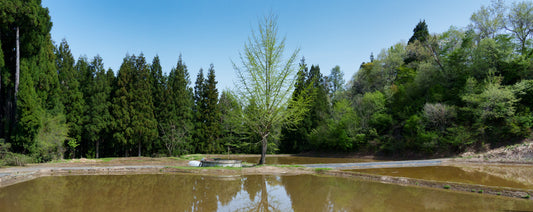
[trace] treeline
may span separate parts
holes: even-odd
[[[200,70],[193,88],[190,81],[187,67],[180,57],[174,69],[164,75],[157,55],[150,64],[143,55],[127,55],[118,71],[106,70],[102,58],[97,55],[93,58],[81,57],[76,61],[72,55],[68,43],[64,40],[55,46],[50,35],[52,24],[47,8],[43,8],[40,1],[0,1],[1,18],[0,85],[0,159],[29,160],[45,161],[66,157],[87,157],[179,155],[189,153],[258,152],[259,146],[244,145],[247,136],[237,121],[227,118],[231,115],[242,111],[234,96],[229,92],[224,92],[220,95],[216,87],[215,70],[212,64],[204,77],[203,70]]]
[[[421,20],[413,30],[413,34],[407,43],[402,42],[382,51],[375,57],[371,54],[370,61],[363,63],[348,84],[346,91],[331,90],[328,95],[323,90],[332,86],[316,72],[317,66],[312,66],[309,72],[302,62],[301,82],[293,95],[298,95],[298,90],[311,87],[315,101],[311,102],[309,116],[295,130],[283,130],[281,149],[290,152],[313,151],[352,151],[401,155],[417,155],[454,154],[467,150],[481,150],[514,142],[530,136],[533,123],[532,109],[533,103],[533,49],[531,37],[533,33],[533,5],[531,1],[516,2],[506,6],[503,1],[495,1],[489,6],[483,6],[471,16],[472,24],[463,29],[452,27],[441,34],[430,34],[426,22]]]
[[[472,149],[480,149],[515,141],[530,136],[533,119],[531,112],[533,101],[533,51],[531,37],[533,30],[533,4],[527,1],[505,5],[499,0],[490,5],[482,8],[472,15],[472,24],[464,29],[453,27],[441,34],[430,34],[425,21],[418,22],[408,43],[402,42],[381,51],[375,58],[372,53],[369,61],[361,64],[359,71],[346,84],[340,67],[334,67],[327,76],[323,75],[318,64],[309,66],[302,58],[292,98],[297,99],[304,95],[309,99],[308,112],[299,124],[284,127],[269,136],[269,152],[296,153],[312,151],[381,153],[385,154],[420,155],[453,154]],[[180,56],[174,68],[167,73],[162,70],[158,55],[150,62],[142,55],[127,55],[116,72],[105,69],[101,56],[73,58],[67,41],[54,45],[50,35],[52,24],[47,9],[42,7],[39,0],[27,1],[0,1],[0,100],[0,158],[17,157],[29,160],[45,161],[65,157],[157,156],[197,153],[259,153],[261,137],[243,123],[241,118],[254,112],[257,106],[251,103],[246,105],[230,91],[218,92],[214,65],[210,66],[205,75],[201,69],[192,84],[186,64]]]

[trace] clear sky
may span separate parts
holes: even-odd
[[[323,74],[328,75],[334,66],[339,65],[344,73],[347,82],[357,70],[362,62],[368,61],[371,52],[377,55],[381,50],[401,41],[407,41],[419,20],[426,20],[430,33],[440,33],[447,30],[450,26],[465,27],[470,23],[470,15],[484,5],[488,5],[491,0],[382,0],[366,1],[344,0],[271,0],[267,1],[249,0],[155,0],[123,0],[43,0],[42,5],[49,8],[53,24],[52,39],[58,44],[64,37],[68,42],[75,58],[84,55],[91,59],[98,54],[103,58],[104,66],[117,72],[126,53],[138,55],[142,52],[150,63],[156,54],[160,57],[163,70],[166,74],[176,65],[178,57],[182,53],[183,60],[188,67],[192,84],[200,68],[207,70],[210,64],[214,64],[219,90],[233,87],[233,82],[236,78],[231,61],[239,62],[238,56],[249,36],[252,28],[256,28],[258,19],[272,12],[279,16],[279,34],[286,36],[287,41],[286,56],[297,47],[301,48],[299,59],[304,56],[309,65],[319,65]]]

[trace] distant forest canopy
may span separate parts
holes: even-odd
[[[470,150],[480,150],[519,141],[530,136],[533,123],[533,2],[523,1],[506,4],[502,1],[493,1],[491,5],[483,6],[471,16],[471,24],[465,28],[451,27],[443,33],[432,34],[424,20],[417,23],[407,43],[401,42],[383,50],[375,56],[371,54],[368,62],[362,63],[359,70],[346,84],[340,67],[334,67],[328,75],[323,75],[318,65],[309,65],[307,60],[301,60],[292,98],[309,95],[308,113],[296,126],[278,128],[269,139],[269,153],[331,152],[354,152],[370,154],[425,156],[451,155]],[[142,55],[127,55],[118,71],[105,70],[101,56],[74,59],[66,39],[55,45],[50,34],[52,24],[48,9],[42,7],[40,0],[13,0],[0,3],[0,158],[34,161],[47,161],[59,158],[133,156],[172,156],[195,153],[259,153],[261,137],[238,119],[254,111],[255,104],[244,104],[233,91],[218,91],[214,65],[206,71],[201,70],[192,83],[186,64],[180,57],[172,70],[163,72],[158,56],[149,61]]]

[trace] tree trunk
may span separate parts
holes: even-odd
[[[20,70],[20,44],[19,31],[19,27],[16,27],[16,58],[15,77],[15,94],[14,96],[15,100],[14,104],[15,110],[13,111],[16,111],[17,100],[17,96],[19,88]]]
[[[261,198],[260,207],[256,209],[258,209],[258,211],[270,211],[269,208],[268,195],[266,183],[266,178],[263,174],[261,181]]]
[[[139,140],[138,145],[138,157],[141,157],[141,140]]]
[[[96,142],[96,158],[99,158],[99,138]]]
[[[266,153],[267,151],[267,146],[268,136],[269,134],[267,133],[266,135],[262,136],[262,148],[261,157],[259,162],[258,165],[262,165],[265,164]]]

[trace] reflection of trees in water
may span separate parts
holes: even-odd
[[[72,211],[86,210],[101,211],[211,211],[220,210],[219,206],[224,206],[233,211],[286,211],[290,210],[299,211],[410,211],[414,210],[467,211],[483,209],[511,209],[516,210],[531,209],[531,201],[487,197],[486,195],[467,194],[369,182],[349,179],[329,177],[320,177],[309,175],[287,176],[251,176],[223,177],[188,175],[127,175],[125,176],[85,176],[47,177],[6,187],[0,189],[0,211],[55,211],[59,210]]]
[[[243,211],[280,211],[281,204],[276,198],[271,196],[269,199],[268,188],[271,187],[282,184],[276,176],[268,176],[262,175],[260,176],[250,176],[246,177],[243,181],[243,189],[248,193],[249,197],[250,203],[241,209]],[[259,200],[256,201],[256,196],[257,198],[259,194]]]
[[[194,211],[210,211],[217,210],[219,201],[223,205],[227,205],[239,192],[241,189],[241,183],[240,179],[236,178],[204,177],[198,177],[193,180],[193,186],[190,187],[192,190],[190,194],[194,198],[192,207]]]

